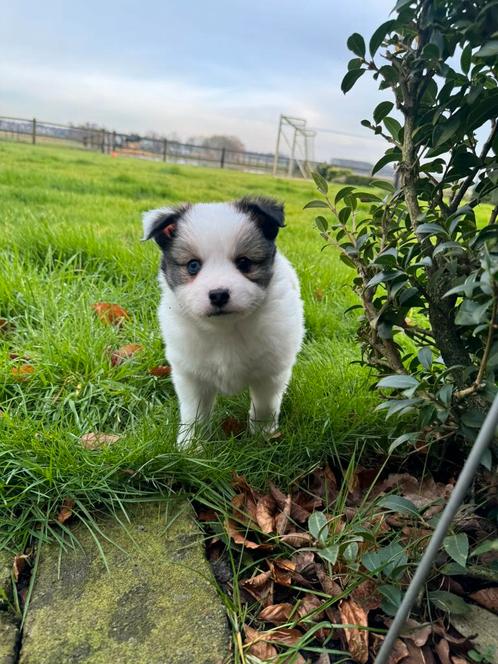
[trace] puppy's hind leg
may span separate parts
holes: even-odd
[[[277,376],[267,377],[265,379],[250,385],[251,405],[249,415],[249,425],[251,432],[255,432],[259,431],[265,434],[272,434],[277,430],[281,404],[284,395],[292,372],[288,371]]]
[[[180,410],[180,422],[177,440],[177,447],[180,449],[187,447],[194,437],[196,426],[209,420],[216,397],[216,389],[211,385],[201,381],[191,375],[173,372],[173,380],[176,393],[178,397]]]

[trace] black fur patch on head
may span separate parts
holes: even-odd
[[[147,236],[143,240],[154,239],[161,249],[165,251],[171,243],[176,233],[176,227],[181,218],[190,208],[190,204],[184,204],[170,209],[158,214]]]
[[[267,240],[274,241],[277,236],[279,229],[285,226],[284,219],[284,208],[283,204],[269,197],[244,197],[234,202],[234,206],[240,211],[248,215],[256,224],[264,236]]]

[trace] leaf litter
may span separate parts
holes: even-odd
[[[454,481],[439,482],[428,477],[421,481],[407,473],[383,474],[359,467],[342,487],[337,479],[340,475],[327,465],[301,478],[286,493],[272,482],[265,493],[253,488],[244,477],[235,474],[232,481],[233,495],[229,509],[199,509],[199,519],[207,535],[207,551],[215,573],[225,592],[233,595],[237,583],[244,608],[243,653],[264,661],[290,661],[318,664],[334,661],[332,653],[346,652],[351,661],[366,664],[373,662],[401,598],[408,585],[414,565],[420,558],[437,518],[453,488]],[[444,609],[453,606],[452,597],[463,603],[477,603],[492,611],[497,611],[498,582],[490,585],[489,577],[469,576],[462,567],[460,574],[449,576],[444,573],[445,567],[453,565],[454,546],[441,551],[437,566],[427,586],[437,600],[429,609],[424,604],[406,624],[389,659],[389,664],[462,664],[472,649],[472,641],[461,636],[451,625],[451,613]],[[471,533],[470,549],[490,535],[489,522],[475,518],[472,532],[453,533],[461,543]],[[490,551],[484,546],[482,555],[473,557],[473,567],[478,568]],[[228,561],[227,548],[243,572],[235,574]],[[375,570],[368,562],[373,560],[382,562]]]

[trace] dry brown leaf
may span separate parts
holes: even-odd
[[[277,628],[260,634],[263,634],[265,639],[272,642],[284,645],[288,645],[290,646],[294,645],[300,641],[302,637],[302,633],[298,630],[293,628]]]
[[[441,664],[451,664],[450,655],[450,650],[448,641],[446,639],[442,639],[435,645],[435,651],[441,661]]]
[[[65,498],[63,501],[62,506],[57,516],[57,520],[59,523],[63,523],[71,517],[73,513],[73,509],[75,505],[75,501],[70,498]]]
[[[333,504],[337,496],[338,491],[337,486],[337,481],[333,472],[328,465],[324,467],[316,469],[311,475],[310,492],[313,496],[321,498],[325,505],[326,508]]]
[[[227,437],[237,437],[241,435],[246,429],[246,423],[234,417],[226,417],[222,422],[221,426],[224,433]]]
[[[124,308],[119,305],[105,302],[98,302],[100,303],[93,304],[92,307],[100,321],[106,324],[113,324],[120,325],[125,320],[130,318],[129,313]]]
[[[251,528],[257,528],[256,504],[250,495],[241,493],[242,494],[236,494],[232,499],[233,514],[236,519]]]
[[[290,515],[295,519],[301,523],[305,522],[309,516],[310,512],[299,505],[295,499],[291,499],[290,508],[291,508]],[[289,496],[285,494],[270,481],[269,487],[270,491],[278,506],[281,510],[285,510],[289,500]]]
[[[308,572],[314,572],[314,567],[315,553],[312,551],[298,551],[292,555],[292,561],[295,563],[297,572],[306,574]]]
[[[300,548],[306,546],[311,545],[313,540],[309,533],[294,533],[290,533],[282,535],[280,541],[294,548]]]
[[[289,522],[289,518],[291,513],[291,497],[292,496],[288,495],[285,502],[283,509],[280,514],[278,514],[275,520],[275,527],[277,534],[281,536],[285,534]]]
[[[316,662],[316,664],[331,664],[331,661],[328,653],[322,653]]]
[[[33,366],[29,364],[22,364],[18,366],[11,367],[11,375],[19,381],[24,381],[28,380],[35,370]]]
[[[405,658],[409,655],[409,651],[405,643],[401,639],[397,639],[394,644],[390,654],[387,661],[387,664],[397,664],[402,661],[406,662]]]
[[[256,509],[256,520],[259,527],[264,534],[269,534],[274,530],[275,524],[274,513],[276,506],[275,501],[271,495],[265,495],[257,502]]]
[[[408,618],[405,622],[405,624],[400,634],[404,639],[412,641],[418,648],[424,647],[433,632],[433,628],[432,624],[425,624],[419,623],[413,619]],[[392,621],[390,620],[385,622],[389,627]]]
[[[107,445],[107,446],[112,444],[118,441],[122,436],[115,434],[107,434],[94,432],[90,432],[81,436],[80,441],[82,445],[85,449],[91,450],[95,450]]]
[[[319,609],[324,603],[317,596],[311,593],[306,593],[301,600],[297,610],[297,615],[302,619],[308,617],[314,621],[318,621],[322,620],[324,616],[324,612]]]
[[[245,638],[245,645],[248,649],[249,654],[253,655],[263,661],[268,661],[278,656],[278,652],[274,646],[260,638],[261,632],[246,625],[244,626]]]
[[[408,640],[405,644],[408,650],[408,656],[403,662],[403,664],[429,664],[429,662],[433,663],[435,661],[433,656],[431,660],[427,660],[423,649],[417,646],[412,642]]]
[[[323,289],[320,288],[316,288],[314,292],[314,296],[317,301],[322,301],[324,297],[324,293]]]
[[[351,592],[351,597],[362,607],[367,611],[379,608],[383,599],[377,589],[377,584],[372,579],[368,579],[363,582]]]
[[[319,563],[315,563],[315,569],[317,577],[325,593],[326,593],[331,597],[337,597],[341,595],[343,591],[339,584],[335,581],[329,576],[325,573],[323,565]]]
[[[277,584],[287,586],[291,585],[293,574],[295,571],[295,564],[292,560],[280,559],[266,560],[270,569],[272,578]]]
[[[266,607],[259,613],[258,618],[263,621],[272,623],[276,625],[280,625],[288,622],[293,610],[293,605],[289,603],[281,603],[279,604],[270,605]]]
[[[4,318],[0,318],[0,334],[7,334],[11,332],[15,329],[15,327],[14,323]]]
[[[491,587],[489,588],[485,588],[471,594],[470,597],[472,599],[488,610],[495,612],[498,612],[498,587]]]
[[[171,367],[168,365],[159,365],[149,369],[148,372],[150,375],[161,378],[162,377],[166,377],[170,375],[171,373]]]
[[[469,660],[465,659],[466,658],[456,656],[452,656],[451,658],[452,664],[469,664]]]
[[[111,352],[111,362],[112,366],[117,366],[123,363],[127,359],[132,357],[139,352],[143,350],[144,347],[140,344],[136,343],[131,343],[122,346],[118,349]]]
[[[344,625],[351,625],[351,627],[343,627],[347,646],[351,655],[352,659],[360,664],[366,664],[368,660],[368,630],[359,628],[368,627],[367,612],[353,600],[348,599],[341,601],[339,607],[341,622]]]
[[[274,583],[270,571],[265,571],[249,579],[244,580],[239,583],[240,587],[243,589],[264,606],[272,605],[273,599],[273,587]]]
[[[225,519],[225,528],[228,534],[235,543],[243,546],[249,549],[269,549],[274,548],[269,544],[263,544],[257,543],[247,539],[238,529],[238,525],[230,519]]]
[[[29,563],[30,557],[30,553],[26,554],[18,554],[14,556],[12,568],[14,578],[17,584],[22,573],[26,570]]]

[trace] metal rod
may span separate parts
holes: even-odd
[[[442,544],[451,523],[464,498],[481,461],[483,455],[495,433],[498,425],[498,394],[492,404],[470,453],[465,463],[447,504],[436,527],[429,544],[418,566],[414,576],[406,592],[402,602],[388,631],[381,648],[375,660],[375,664],[385,664],[387,661],[396,640],[405,622],[432,567],[433,562]]]

